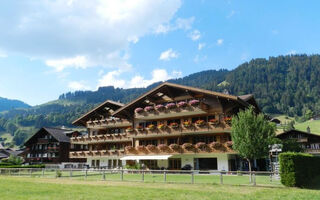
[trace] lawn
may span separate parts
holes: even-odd
[[[12,177],[0,176],[0,194],[1,200],[36,200],[43,199],[52,200],[50,199],[59,200],[61,199],[65,200],[72,199],[82,200],[80,199],[93,200],[107,199],[111,200],[115,199],[119,200],[136,199],[142,200],[147,199],[159,199],[163,200],[170,199],[178,200],[181,199],[185,200],[192,199],[225,199],[240,200],[244,199],[248,200],[253,199],[265,200],[274,199],[288,200],[315,199],[320,199],[320,191],[303,189],[279,187],[264,187],[242,186],[236,186],[212,184],[176,184],[154,183],[127,182],[93,181],[84,181],[68,179],[63,179],[19,177]]]

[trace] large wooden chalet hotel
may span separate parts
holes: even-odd
[[[74,125],[85,126],[88,130],[88,136],[71,137],[71,144],[78,144],[88,146],[88,151],[70,151],[70,158],[85,158],[87,163],[90,167],[109,168],[123,167],[125,165],[134,165],[138,162],[149,169],[172,169],[191,168],[197,170],[235,170],[239,168],[240,159],[232,149],[231,135],[231,117],[241,110],[253,104],[257,112],[260,111],[252,95],[236,96],[190,87],[169,83],[164,83],[126,105],[108,100],[73,122]]]

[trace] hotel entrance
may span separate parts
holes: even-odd
[[[194,158],[194,166],[195,170],[216,170],[218,169],[217,162],[217,158]]]

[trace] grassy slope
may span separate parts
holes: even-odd
[[[8,199],[23,200],[53,199],[57,200],[62,199],[84,199],[88,200],[93,199],[95,200],[106,199],[110,200],[115,199],[127,200],[125,199],[160,199],[164,200],[169,199],[182,200],[195,199],[229,199],[238,200],[247,199],[245,200],[256,199],[262,200],[269,199],[293,200],[310,199],[319,199],[320,195],[320,191],[316,190],[311,190],[292,188],[281,188],[261,187],[239,186],[214,185],[210,184],[202,185],[178,184],[161,184],[150,183],[146,184],[142,183],[89,181],[79,181],[67,179],[53,179],[31,178],[5,177],[0,177],[0,192],[2,200],[10,200]]]
[[[308,126],[309,126],[312,133],[319,134],[320,136],[320,120],[311,120],[301,123],[297,122],[296,121],[294,126],[297,130],[306,131]],[[295,119],[294,118],[288,117],[284,115],[273,116],[280,120],[282,124],[287,124],[291,121]],[[280,132],[283,132],[281,131],[277,130]]]

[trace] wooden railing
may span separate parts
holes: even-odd
[[[123,156],[125,152],[124,150],[120,149],[116,150],[102,150],[84,151],[78,151],[70,152],[69,155],[70,158],[79,158],[96,157],[101,157],[106,156],[104,157],[115,156]]]
[[[119,128],[122,127],[127,127],[131,126],[132,123],[127,120],[117,119],[101,119],[103,120],[99,120],[89,121],[87,123],[87,127],[90,128],[111,128],[115,127]]]
[[[127,133],[117,133],[113,134],[109,134],[90,136],[73,137],[70,139],[72,144],[88,144],[99,143],[114,142],[118,142],[131,141],[131,138],[129,138]]]

